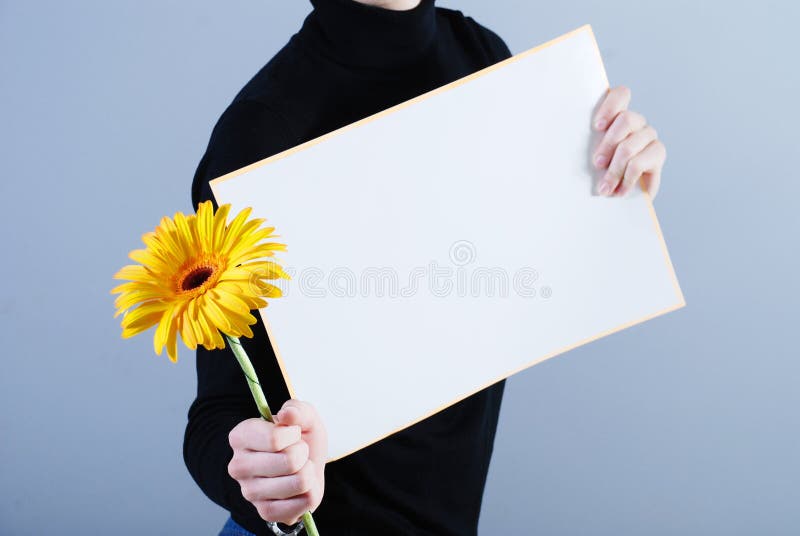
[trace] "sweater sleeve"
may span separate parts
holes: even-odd
[[[227,466],[233,454],[227,439],[230,430],[241,421],[259,415],[243,374],[230,348],[209,351],[201,346],[196,349],[197,395],[189,409],[183,444],[184,461],[192,477],[205,494],[213,501],[229,511],[238,522],[257,527],[260,519],[254,506],[243,498],[238,483],[227,473]],[[267,107],[255,101],[237,101],[227,108],[213,130],[208,147],[198,166],[192,186],[192,202],[196,210],[199,202],[211,199],[216,210],[218,206],[209,187],[210,180],[289,148],[294,144],[285,121]],[[289,395],[258,310],[252,310],[258,322],[252,326],[253,338],[242,338],[241,342],[252,361],[271,408],[277,411]]]

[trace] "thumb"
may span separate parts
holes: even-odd
[[[278,412],[273,414],[273,423],[276,425],[286,426],[298,424],[299,416],[297,410],[284,404],[284,405]]]
[[[316,418],[315,410],[308,403],[294,399],[290,399],[285,402],[278,413],[273,416],[273,420],[275,424],[284,425],[298,425],[302,431],[308,431],[314,426]]]
[[[321,419],[313,405],[307,402],[295,399],[288,399],[274,417],[274,423],[280,425],[296,425],[300,427],[302,437],[309,445],[310,452],[309,456],[317,462],[324,462],[327,455],[327,433]]]

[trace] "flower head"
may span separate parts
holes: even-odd
[[[177,336],[192,350],[201,345],[210,350],[226,347],[220,332],[235,337],[254,336],[249,326],[257,322],[250,310],[268,306],[265,298],[281,297],[281,289],[266,281],[289,277],[277,262],[266,260],[277,251],[285,251],[285,244],[263,241],[274,236],[274,227],[260,228],[265,219],[248,219],[252,208],[245,208],[228,224],[229,204],[221,205],[215,214],[210,200],[199,204],[197,214],[185,215],[177,211],[173,219],[164,216],[156,229],[141,236],[146,248],[131,251],[128,256],[139,264],[125,266],[114,275],[115,279],[128,280],[112,289],[111,294],[119,294],[115,301],[116,317],[122,314],[122,338],[129,338],[157,324],[154,336],[154,350],[159,356],[166,345],[169,359],[177,362]]]

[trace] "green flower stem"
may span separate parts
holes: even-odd
[[[256,372],[251,362],[238,338],[224,334],[247,380],[248,384],[261,416],[269,422],[273,422],[273,417],[264,393],[258,380]],[[320,536],[312,516],[311,512],[306,512],[302,517],[303,524],[306,531],[309,536]]]

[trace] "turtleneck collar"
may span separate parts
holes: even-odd
[[[360,3],[353,0],[311,0],[314,9],[305,20],[298,36],[326,56],[340,63],[355,67],[390,69],[407,65],[419,58],[431,44],[436,32],[435,0],[421,0],[417,6],[409,10],[396,11]]]

